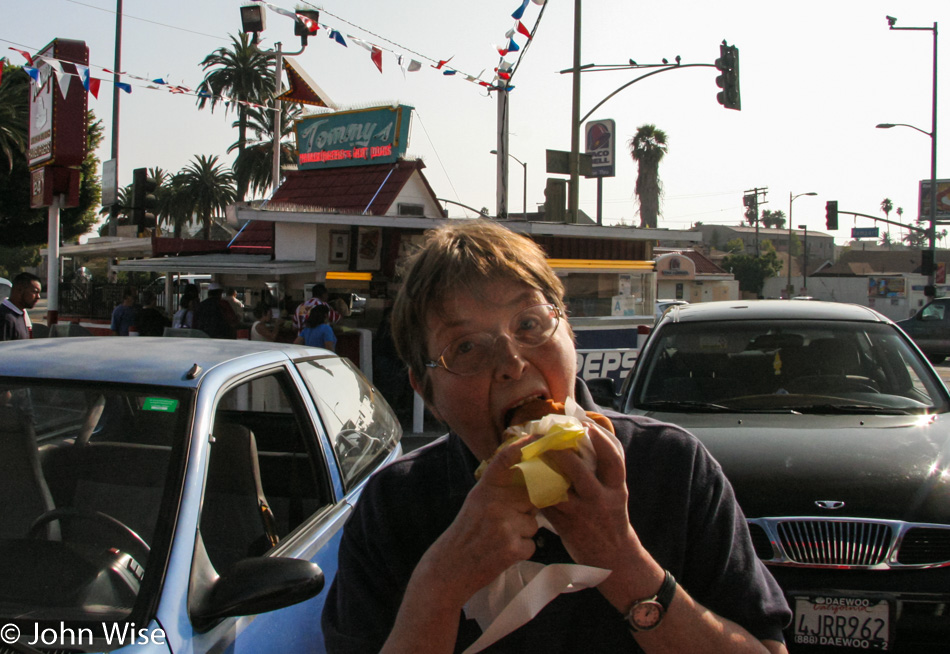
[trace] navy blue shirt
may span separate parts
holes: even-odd
[[[691,596],[710,610],[743,626],[757,638],[783,641],[782,629],[791,616],[782,591],[753,551],[744,517],[719,466],[695,437],[679,428],[645,418],[604,412],[612,421],[625,450],[630,519],[642,543],[660,565],[669,570]],[[327,652],[378,652],[391,630],[408,581],[421,556],[452,522],[475,483],[473,472],[479,462],[455,434],[450,434],[392,464],[371,478],[344,530],[337,574],[330,590],[322,618]],[[485,650],[489,652],[641,652],[621,615],[595,588],[558,596],[532,620]],[[535,538],[538,546],[532,560],[544,563],[572,562],[558,536],[542,529]],[[461,652],[482,634],[476,622],[460,614],[456,652]],[[578,383],[577,402],[589,410],[598,410],[582,382]]]

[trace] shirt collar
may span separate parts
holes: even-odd
[[[19,308],[10,301],[9,298],[5,298],[0,303],[13,311],[18,315],[21,315],[25,313],[22,309]]]

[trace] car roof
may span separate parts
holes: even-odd
[[[870,308],[859,305],[834,302],[793,302],[786,300],[747,300],[745,301],[723,301],[694,303],[674,306],[666,312],[658,325],[674,322],[690,322],[752,320],[824,320],[890,322],[890,320]]]
[[[256,341],[194,338],[136,337],[58,337],[0,343],[0,371],[7,376],[173,386],[195,388],[210,370],[227,362],[243,359],[248,368],[291,359],[333,354],[325,350],[289,344]],[[196,363],[200,369],[192,378],[188,373]]]

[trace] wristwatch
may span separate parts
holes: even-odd
[[[643,632],[655,629],[661,622],[675,594],[677,583],[672,574],[667,570],[662,584],[656,595],[635,602],[625,614],[625,618],[632,632]]]

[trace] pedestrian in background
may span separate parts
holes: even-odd
[[[162,311],[157,308],[156,304],[157,298],[153,291],[145,291],[143,294],[143,305],[138,315],[136,326],[138,327],[138,331],[141,336],[163,336],[165,328],[171,326],[171,322]]]
[[[12,279],[11,295],[0,303],[0,341],[23,340],[32,338],[32,325],[27,310],[33,308],[41,296],[41,282],[37,276],[28,272],[21,272]]]
[[[306,321],[305,326],[295,341],[295,344],[303,344],[313,347],[319,347],[335,351],[337,340],[332,327],[326,322],[331,310],[327,304],[318,304],[311,312]]]
[[[329,293],[327,288],[323,283],[318,283],[313,286],[311,290],[312,297],[298,306],[295,311],[294,318],[295,325],[299,333],[304,329],[306,321],[314,307],[324,305],[328,307],[329,311],[327,321],[331,325],[340,321],[343,317],[341,313],[334,309],[329,304]]]
[[[239,321],[231,307],[222,297],[223,289],[219,284],[212,282],[208,287],[208,297],[198,304],[195,317],[195,328],[205,332],[211,338],[233,339],[236,335],[236,327]]]
[[[110,328],[113,335],[124,336],[128,336],[131,328],[136,325],[137,311],[134,305],[134,290],[130,287],[126,287],[123,292],[123,301],[115,307],[112,314]]]
[[[224,300],[231,306],[232,310],[239,320],[243,321],[245,305],[237,297],[237,290],[234,288],[228,288]]]
[[[255,341],[267,341],[272,342],[276,340],[279,332],[279,328],[274,319],[273,312],[267,305],[258,305],[253,312],[256,320],[252,325],[250,329],[250,340]]]

